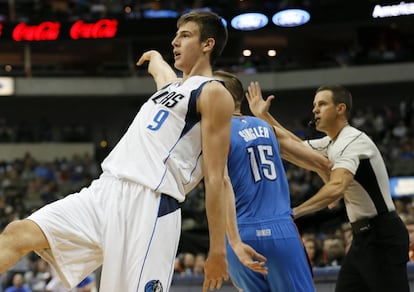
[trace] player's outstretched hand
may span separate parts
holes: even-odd
[[[206,260],[204,267],[204,275],[203,292],[211,291],[215,289],[221,289],[223,282],[229,280],[228,269],[227,261],[225,255],[209,253],[208,257]]]
[[[233,246],[232,248],[242,264],[247,267],[256,272],[258,272],[265,275],[268,273],[268,269],[265,265],[267,258],[257,252],[250,246],[242,242],[240,242]]]
[[[158,58],[162,58],[162,57],[158,51],[154,50],[150,50],[143,53],[140,58],[136,64],[137,66],[141,66],[142,65],[146,62],[149,61],[147,62],[151,61],[151,58],[158,57]]]
[[[246,95],[246,99],[248,100],[249,106],[250,109],[253,114],[258,117],[265,115],[269,110],[271,103],[271,102],[274,98],[274,95],[272,95],[268,96],[266,100],[263,99],[261,88],[258,82],[257,81],[255,82],[251,82],[245,95]]]
[[[161,89],[163,87],[167,84],[177,80],[177,76],[175,72],[168,63],[164,60],[162,56],[158,51],[154,50],[150,50],[143,53],[135,65],[140,66],[148,62],[148,73],[150,73],[156,82],[157,90]]]

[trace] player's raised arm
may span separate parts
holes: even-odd
[[[269,112],[269,110],[271,103],[274,98],[274,95],[270,95],[266,99],[263,99],[261,88],[259,82],[251,82],[246,93],[246,98],[248,101],[250,109],[254,115],[264,120],[271,125],[277,129],[277,133],[278,139],[280,134],[284,134],[290,136],[290,138],[301,142],[301,139],[282,126]]]
[[[143,53],[140,58],[136,64],[137,66],[141,66],[146,62],[148,62],[148,71],[153,77],[156,83],[157,89],[158,90],[164,86],[178,79],[178,78],[175,72],[167,62],[163,58],[159,52],[155,50],[150,50]]]
[[[275,126],[274,129],[278,139],[280,145],[281,155],[283,159],[295,165],[315,172],[321,177],[324,182],[328,182],[332,164],[325,156],[324,156],[318,152],[313,150],[305,145],[301,140],[293,139],[290,135],[286,134],[286,131],[280,131],[278,134],[278,130]]]
[[[265,100],[263,98],[259,82],[251,82],[246,93],[246,97],[248,101],[252,113],[258,117],[263,119],[273,126],[274,130],[279,142],[281,150],[282,158],[300,167],[316,172],[325,182],[328,180],[330,171],[331,163],[326,157],[304,145],[302,140],[290,131],[284,127],[269,113],[269,109],[274,96],[272,95]]]

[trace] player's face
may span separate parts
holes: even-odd
[[[197,61],[202,54],[202,44],[200,41],[200,31],[198,25],[194,22],[188,22],[181,25],[178,30],[175,37],[172,42],[175,64],[174,64],[177,69],[186,73],[191,70],[193,66],[197,63]]]
[[[332,99],[332,92],[327,90],[316,93],[313,104],[313,112],[315,120],[316,129],[320,131],[325,132],[330,129],[331,125],[332,126],[336,124],[334,122],[337,116],[337,111]]]

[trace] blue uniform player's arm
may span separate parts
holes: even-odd
[[[274,97],[273,95],[269,96],[266,100],[263,99],[261,89],[258,82],[251,82],[248,88],[246,95],[251,110],[254,115],[264,120],[268,123],[273,126],[274,130],[279,142],[281,150],[282,158],[300,167],[316,172],[322,179],[326,183],[329,179],[330,171],[332,164],[328,159],[319,153],[307,147],[300,138],[295,135],[290,131],[283,127],[269,112],[271,101]]]
[[[226,182],[225,186],[226,190],[226,204],[227,208],[226,231],[229,243],[242,264],[254,271],[267,275],[268,271],[267,267],[265,266],[266,258],[262,255],[256,252],[253,248],[246,244],[242,242],[240,237],[238,228],[237,224],[235,202],[235,197],[230,178],[228,175],[228,171],[226,167]]]

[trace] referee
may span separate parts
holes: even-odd
[[[409,238],[406,227],[396,212],[390,193],[389,180],[385,164],[377,147],[368,136],[348,123],[352,106],[352,96],[346,89],[338,85],[325,85],[317,89],[313,104],[314,124],[317,130],[326,133],[325,137],[303,142],[313,149],[325,155],[332,163],[332,171],[329,179],[321,189],[312,197],[294,209],[295,219],[333,205],[343,198],[345,203],[347,214],[352,226],[353,234],[353,242],[341,267],[336,285],[336,292],[391,292],[408,292],[409,288],[406,263],[408,262]],[[264,119],[278,127],[280,131],[287,131],[268,112],[273,95],[264,102],[259,86],[256,82],[250,84],[249,89],[252,93],[248,99],[251,110],[254,114]]]

